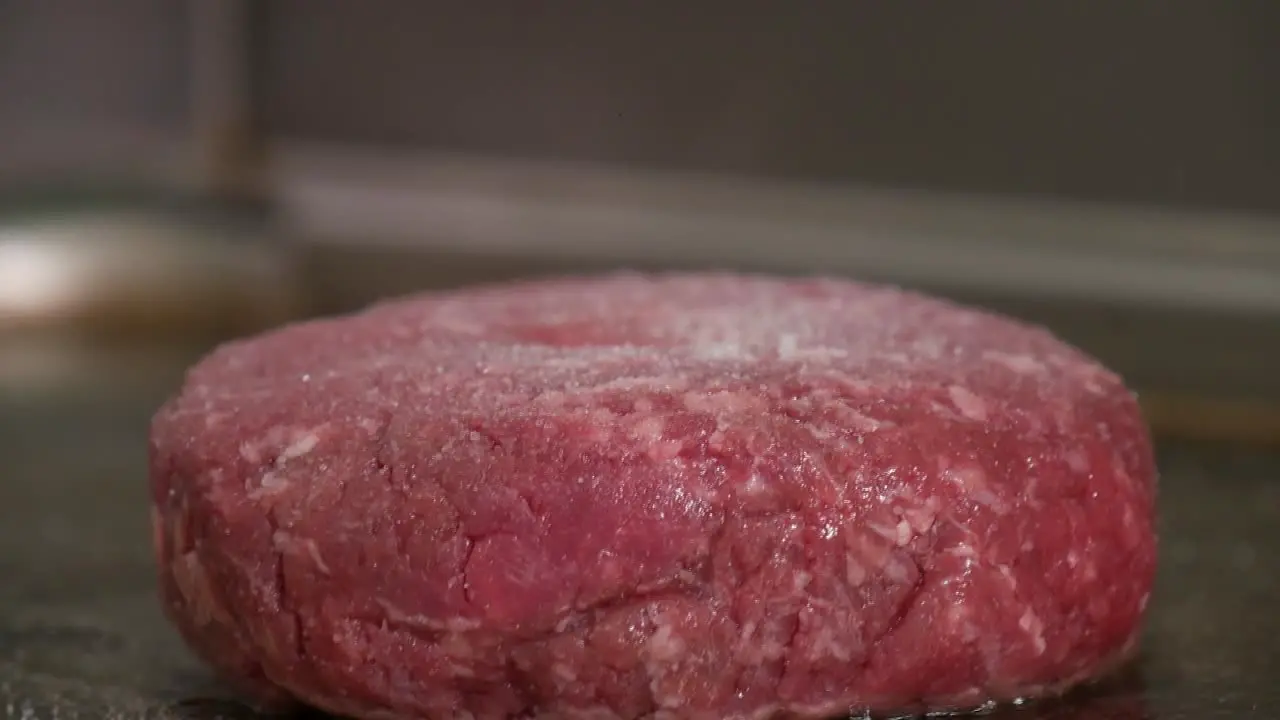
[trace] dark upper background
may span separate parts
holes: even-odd
[[[491,3],[283,2],[271,5],[268,95],[271,126],[281,132],[314,138],[422,145],[482,151],[962,190],[1052,194],[1097,199],[1280,211],[1280,6],[1267,2],[973,3],[760,2],[534,3],[505,0]]]
[[[1058,3],[866,3],[825,0],[802,3],[719,0],[618,3],[560,2],[417,3],[392,0],[272,0],[258,4],[267,45],[261,83],[268,129],[276,135],[327,141],[361,142],[826,179],[849,179],[912,187],[1046,194],[1113,201],[1280,211],[1280,6],[1265,0],[1213,3],[1191,0]],[[2,0],[0,18],[0,170],[24,158],[35,167],[85,145],[125,145],[118,137],[179,137],[188,122],[186,74],[190,8],[163,0],[117,0],[108,7],[85,0]]]

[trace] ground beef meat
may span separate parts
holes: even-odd
[[[306,322],[219,348],[191,370],[183,388],[155,417],[150,445],[154,530],[165,609],[193,649],[261,700],[295,698],[326,710],[363,718],[756,718],[959,708],[1058,691],[1103,672],[1131,652],[1153,579],[1155,476],[1149,438],[1134,397],[1114,374],[1040,329],[899,290],[837,281],[694,274],[570,279],[485,287],[389,302],[349,317]]]

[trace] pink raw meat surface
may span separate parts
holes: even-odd
[[[262,701],[291,699],[358,718],[756,718],[953,709],[1054,692],[1099,675],[1132,653],[1152,583],[1156,554],[1153,520],[1156,484],[1150,441],[1135,398],[1115,375],[1040,329],[900,290],[841,281],[691,274],[552,280],[422,295],[379,305],[353,316],[307,322],[221,347],[191,369],[182,391],[155,415],[150,449],[155,540],[165,609],[195,652]]]

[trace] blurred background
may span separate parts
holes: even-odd
[[[1280,2],[1256,1],[879,3],[842,1],[448,2],[301,0],[0,0],[0,708],[11,717],[238,717],[221,704],[201,705],[209,677],[180,647],[154,605],[145,498],[147,420],[193,361],[217,343],[292,319],[355,309],[386,295],[517,277],[608,269],[706,268],[830,274],[903,284],[1044,324],[1121,372],[1138,390],[1161,446],[1163,567],[1141,693],[1121,695],[1128,717],[1262,717],[1276,705],[1278,576],[1264,565],[1280,534],[1280,116]]]
[[[488,3],[119,0],[108,9],[77,0],[2,0],[0,7],[0,309],[4,327],[74,323],[118,339],[127,331],[151,340],[197,335],[205,344],[294,316],[348,310],[390,293],[515,276],[619,267],[709,267],[849,275],[926,289],[1044,323],[1118,367],[1159,404],[1255,406],[1280,397],[1280,373],[1271,372],[1280,344],[1280,133],[1280,7],[1273,3],[967,4],[660,2],[627,5]],[[0,366],[54,367],[27,353]]]
[[[54,347],[188,340],[197,347],[297,316],[348,310],[389,294],[507,277],[610,268],[708,267],[848,275],[925,289],[1044,323],[1118,368],[1149,395],[1156,421],[1178,431],[1280,434],[1269,401],[1280,401],[1280,374],[1272,371],[1280,344],[1280,133],[1280,6],[1268,2],[1091,4],[660,2],[613,5],[303,0],[117,0],[109,10],[84,0],[4,0],[0,2],[0,242],[0,373],[22,384],[54,377],[71,361]]]

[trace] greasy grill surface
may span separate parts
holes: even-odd
[[[133,371],[86,378],[70,392],[22,391],[0,383],[0,673],[0,718],[250,718],[254,715],[238,705],[183,648],[161,616],[155,596],[145,490],[145,439],[148,417],[178,379],[185,357],[169,362],[127,364]],[[1136,667],[1099,690],[1060,702],[996,711],[1016,718],[1162,718],[1273,718],[1280,703],[1275,679],[1280,676],[1280,576],[1271,551],[1280,544],[1280,455],[1219,446],[1164,443],[1160,448],[1162,565],[1142,657]]]

